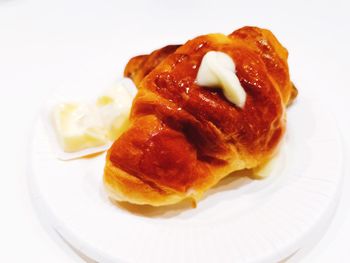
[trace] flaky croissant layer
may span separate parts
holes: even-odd
[[[220,34],[211,34],[198,37],[182,45],[168,46],[153,52],[149,55],[143,55],[131,59],[125,69],[125,75],[133,79],[139,90],[132,107],[129,122],[129,127],[108,151],[104,176],[104,183],[111,198],[120,201],[157,206],[172,204],[188,198],[198,201],[203,193],[233,171],[253,168],[269,160],[275,152],[284,133],[285,127],[285,107],[293,100],[297,93],[290,80],[287,61],[288,53],[270,31],[253,27],[244,27],[227,36]],[[207,89],[196,84],[195,80],[202,58],[209,51],[220,51],[230,55],[236,65],[236,74],[247,95],[246,102],[242,110],[228,101],[219,89]]]

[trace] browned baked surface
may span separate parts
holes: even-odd
[[[136,86],[138,86],[142,79],[152,71],[161,62],[169,55],[175,52],[180,45],[169,45],[154,51],[148,55],[141,55],[134,57],[129,61],[124,70],[124,76],[132,79]]]
[[[269,159],[275,151],[285,130],[285,107],[297,94],[290,80],[287,60],[288,52],[277,40],[270,31],[253,27],[244,27],[227,36],[219,34],[212,34],[198,37],[182,45],[158,50],[149,55],[139,56],[130,60],[125,70],[125,74],[133,79],[139,90],[132,107],[129,129],[116,141],[108,152],[104,180],[109,193],[112,198],[139,204],[163,205],[177,202],[185,198],[199,199],[203,192],[214,185],[222,178],[232,171],[255,167]],[[195,80],[202,57],[211,50],[224,52],[232,57],[236,65],[237,75],[247,94],[247,99],[243,109],[236,107],[224,97],[221,90],[206,89],[195,84]]]

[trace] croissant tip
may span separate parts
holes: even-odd
[[[288,106],[292,105],[298,95],[298,90],[293,82],[291,82],[292,87],[289,98],[287,105]]]
[[[192,199],[192,208],[197,208],[197,201],[194,199]]]

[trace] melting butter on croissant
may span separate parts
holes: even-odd
[[[197,76],[196,81],[198,85],[208,87],[217,88],[221,88],[226,98],[231,102],[241,108],[244,106],[246,98],[246,94],[235,72],[236,71],[234,62],[230,56],[222,52],[218,51],[210,51],[205,54],[202,60]]]

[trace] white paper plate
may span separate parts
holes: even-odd
[[[62,237],[83,253],[100,262],[276,262],[290,255],[304,245],[332,214],[336,203],[342,176],[342,146],[335,121],[326,108],[300,96],[295,104],[288,111],[288,127],[285,141],[269,177],[263,180],[253,180],[243,177],[236,178],[232,176],[225,179],[209,192],[195,210],[187,203],[166,208],[158,208],[144,207],[140,209],[112,204],[108,199],[103,189],[102,180],[105,154],[89,159],[84,159],[65,162],[57,160],[52,152],[42,123],[37,123],[34,134],[31,160],[33,172],[30,180],[35,201],[47,219]]]

